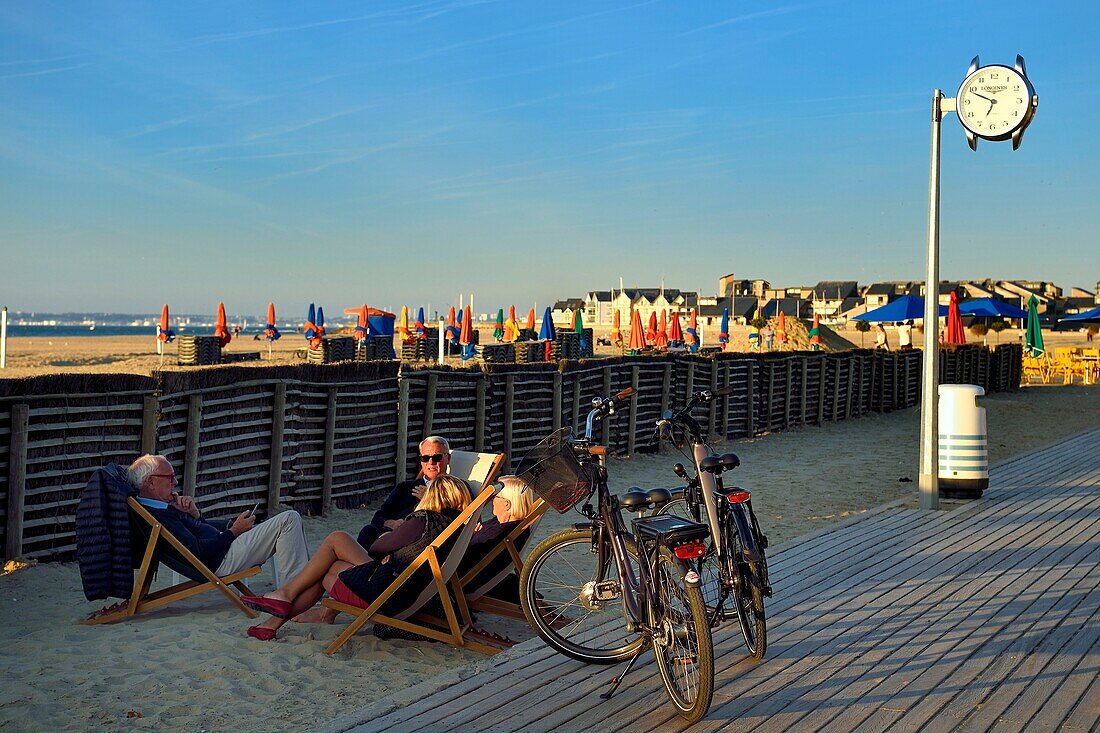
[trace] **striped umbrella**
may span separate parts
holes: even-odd
[[[174,340],[175,336],[174,332],[169,327],[169,306],[165,303],[162,309],[161,320],[157,330],[157,337],[160,342],[165,343],[169,343]]]
[[[955,291],[950,292],[945,338],[945,343],[949,344],[962,345],[966,343],[965,331],[959,310],[958,297]]]
[[[643,331],[641,316],[639,310],[632,310],[632,316],[630,338],[628,346],[629,350],[634,354],[638,354],[646,348],[646,340]]]
[[[1033,358],[1037,358],[1045,353],[1043,338],[1037,308],[1039,300],[1033,295],[1029,298],[1028,305],[1028,313],[1025,337],[1025,346],[1024,353]]]
[[[814,351],[820,351],[822,342],[820,334],[819,314],[815,313],[812,327],[808,334],[810,342]]]
[[[697,316],[696,310],[692,308],[687,328],[685,331],[685,340],[691,353],[697,353],[700,346],[700,339],[698,331]]]
[[[219,338],[220,347],[224,348],[231,340],[231,336],[227,327],[224,303],[219,302],[217,312],[217,317],[214,334]]]

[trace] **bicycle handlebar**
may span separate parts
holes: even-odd
[[[678,424],[688,429],[690,436],[701,440],[701,427],[690,415],[690,411],[700,404],[709,402],[719,397],[724,397],[732,394],[734,388],[728,386],[712,391],[708,389],[698,391],[691,396],[685,406],[668,418],[662,417],[656,421],[656,430],[659,439],[672,440],[672,425]]]
[[[586,443],[591,441],[595,422],[605,416],[613,414],[618,405],[636,394],[637,390],[632,386],[624,389],[610,398],[596,397],[592,400],[593,408],[587,415],[584,440]]]

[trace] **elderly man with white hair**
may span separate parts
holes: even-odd
[[[176,490],[178,482],[170,462],[163,455],[143,455],[128,468],[129,483],[139,492],[138,500],[190,551],[219,576],[231,574],[265,562],[275,556],[280,578],[289,579],[297,576],[310,559],[299,513],[292,510],[284,511],[258,524],[249,510],[243,511],[222,530],[203,519],[193,497],[179,494]]]

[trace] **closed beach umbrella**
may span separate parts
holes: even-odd
[[[786,343],[788,339],[786,329],[784,312],[780,311],[778,315],[778,321],[776,331],[777,340],[781,343]]]
[[[427,337],[424,320],[424,310],[422,306],[418,310],[416,321],[414,323],[414,333],[416,338],[423,339]]]
[[[453,344],[457,344],[460,334],[454,306],[449,308],[446,324],[447,339]]]
[[[316,318],[316,309],[315,304],[311,303],[308,309],[307,318],[303,326],[303,337],[312,344],[317,335],[317,328],[315,324]]]
[[[533,306],[529,311],[527,318],[526,325],[526,330],[534,331],[535,327],[535,310]]]
[[[588,343],[585,337],[583,321],[583,316],[580,310],[574,311],[574,330],[579,336],[579,346],[581,350],[586,350],[588,347]]]
[[[667,316],[665,311],[661,311],[660,324],[656,331],[655,335],[654,346],[661,350],[667,350],[669,344],[669,340],[667,332]]]
[[[401,341],[407,341],[411,338],[411,334],[409,326],[409,320],[408,309],[406,305],[403,305],[401,312],[400,319],[398,323],[397,330]]]
[[[215,328],[215,335],[219,340],[220,346],[224,348],[231,340],[231,336],[227,327],[224,303],[219,302],[217,312],[217,318]]]
[[[162,310],[161,318],[157,333],[158,340],[164,343],[168,343],[174,340],[175,334],[169,327],[169,306],[164,303]]]
[[[510,305],[508,317],[505,323],[503,341],[510,343],[515,342],[519,336],[519,328],[516,316],[514,305]]]
[[[686,342],[691,353],[696,353],[701,345],[698,331],[697,316],[697,311],[692,308],[688,324],[686,331]]]
[[[271,342],[280,338],[281,336],[276,326],[275,315],[275,308],[273,303],[269,303],[267,311],[267,320],[265,326],[264,334],[268,341]]]
[[[729,313],[728,308],[724,308],[723,311],[720,329],[718,336],[718,343],[724,348],[729,341]]]
[[[648,321],[648,327],[645,333],[646,343],[652,346],[656,344],[657,336],[657,317],[655,311],[651,311]]]
[[[635,354],[639,353],[646,348],[646,341],[644,336],[641,316],[639,310],[633,310],[632,315],[630,338],[628,346],[631,352]]]
[[[613,315],[613,323],[610,336],[611,342],[616,346],[621,348],[623,345],[623,339],[621,331],[620,311],[616,309]]]
[[[953,290],[950,294],[946,327],[945,343],[949,344],[964,345],[966,342],[965,332],[959,310],[957,293]]]
[[[1033,358],[1041,356],[1045,351],[1039,318],[1037,310],[1038,302],[1037,298],[1033,295],[1029,298],[1028,305],[1028,313],[1025,337],[1025,354]]]
[[[357,324],[354,330],[354,337],[360,341],[366,340],[369,334],[369,320],[367,306],[363,304],[357,315]]]
[[[502,308],[499,308],[494,327],[493,336],[496,341],[500,341],[503,339],[505,332],[504,313]]]
[[[552,348],[553,344],[556,339],[556,332],[551,315],[551,309],[548,305],[545,310],[542,323],[539,334],[539,341],[545,341],[545,360],[550,361],[552,354]]]
[[[465,306],[460,333],[459,342],[462,348],[461,357],[464,361],[474,357],[476,354],[476,349],[473,343],[473,338],[472,315],[470,306]]]
[[[325,333],[323,307],[317,306],[316,311],[315,332],[313,337],[309,341],[310,348],[320,348],[322,344]]]
[[[809,332],[810,342],[814,351],[821,350],[821,344],[822,342],[820,334],[819,314],[815,313],[811,330]]]
[[[669,345],[678,348],[683,346],[684,342],[684,337],[677,313],[672,313],[668,339]]]

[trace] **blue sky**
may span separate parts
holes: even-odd
[[[288,3],[263,1],[178,3],[0,2],[0,302],[16,309],[156,312],[165,300],[178,312],[212,312],[220,299],[232,313],[262,313],[268,300],[293,313],[315,300],[331,312],[360,303],[438,307],[474,292],[479,310],[538,303],[626,283],[713,291],[724,272],[793,286],[828,279],[924,279],[930,100],[935,87],[953,97],[972,57],[1009,65],[1022,52],[1042,103],[1019,152],[1008,143],[984,143],[972,154],[953,115],[943,125],[942,277],[1034,278],[1093,289],[1100,276],[1097,121],[1100,117],[1097,3],[886,2],[515,2],[424,0],[420,2]]]

